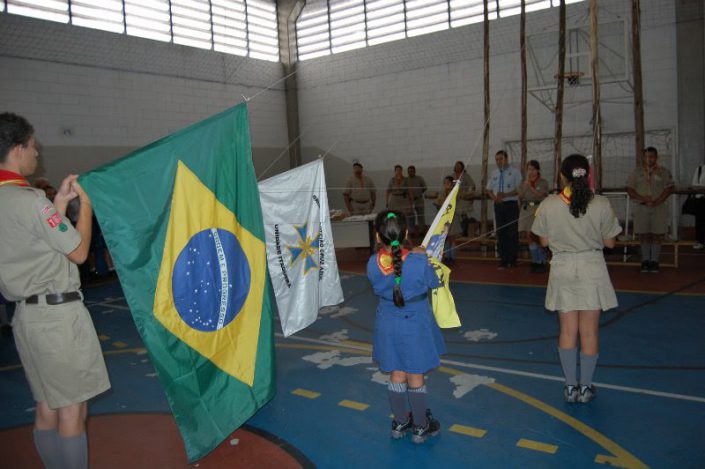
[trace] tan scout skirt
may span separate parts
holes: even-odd
[[[576,253],[555,253],[551,262],[550,272],[545,302],[545,308],[552,311],[597,310],[608,310],[618,306],[616,295],[608,274],[603,254],[601,250]]]
[[[99,341],[89,312],[80,300],[63,304],[51,306],[43,304],[18,304],[13,321],[13,331],[18,351],[35,401],[46,402],[51,409],[55,409],[83,402],[109,389],[110,384]]]

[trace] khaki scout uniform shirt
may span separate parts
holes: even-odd
[[[628,178],[627,185],[639,194],[643,196],[648,196],[654,199],[658,198],[665,188],[675,185],[669,170],[659,165],[649,174],[644,167],[640,166],[635,169]],[[634,234],[640,234],[645,233],[664,234],[668,231],[669,221],[669,212],[668,205],[664,202],[654,207],[650,207],[644,204],[635,201],[633,213]]]
[[[0,186],[0,291],[5,298],[11,301],[19,301],[36,294],[38,295],[76,291],[80,288],[80,279],[77,266],[66,257],[80,245],[80,235],[65,216],[61,216],[42,190],[10,184]]]
[[[423,195],[427,188],[425,181],[423,177],[417,176],[412,177],[407,177],[406,180],[407,188],[413,200],[420,199],[424,196]]]
[[[553,254],[544,307],[552,311],[595,310],[608,310],[619,305],[606,266],[602,250],[604,239],[609,239],[618,235],[622,229],[607,198],[596,194],[588,205],[586,213],[576,219],[570,212],[569,207],[559,195],[551,195],[540,204],[531,231],[539,236],[548,238],[549,246]]]
[[[363,175],[362,180],[359,179],[353,175],[348,180],[343,194],[350,196],[351,205],[353,214],[370,214],[374,207],[372,207],[372,195],[376,190],[374,183],[369,177]]]
[[[658,198],[665,188],[675,185],[669,170],[661,166],[657,166],[653,172],[649,173],[642,167],[638,167],[632,172],[627,181],[627,187],[631,188],[639,194],[643,196],[648,196],[654,199]]]

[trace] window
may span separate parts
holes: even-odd
[[[123,13],[123,5],[122,0],[72,0],[71,9],[72,24],[80,26],[120,33],[125,33]]]
[[[13,14],[27,16],[65,23],[69,23],[69,9],[67,0],[7,0],[6,3],[7,12]]]
[[[300,16],[296,24],[297,42],[299,59],[304,60],[330,54],[330,32],[328,12],[328,2],[325,0],[308,1]]]
[[[361,47],[392,41],[480,22],[484,21],[484,0],[309,0],[297,21],[296,28],[299,59],[304,60]],[[513,15],[520,14],[521,0],[489,0],[488,5],[488,16],[490,20]],[[560,0],[525,0],[526,11],[531,12],[559,5]],[[566,0],[566,3],[576,3],[585,0]]]
[[[170,20],[170,9],[168,0],[124,0],[126,30],[127,34],[166,42],[171,41]]]
[[[278,29],[276,4],[273,0],[4,0],[2,12],[60,22],[178,44],[271,61],[279,61]]]
[[[171,18],[173,41],[175,43],[205,49],[211,49],[213,46],[213,41],[210,6],[208,2],[201,2],[193,0],[171,0]]]

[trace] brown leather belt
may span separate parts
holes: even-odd
[[[51,305],[57,305],[75,301],[79,301],[82,299],[81,295],[79,291],[72,291],[74,292],[60,293],[56,294],[38,295],[33,295],[25,299],[25,304],[39,304],[39,297],[44,297],[46,304]]]

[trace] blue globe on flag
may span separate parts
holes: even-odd
[[[250,268],[244,252],[236,236],[231,232],[221,229],[212,228],[201,231],[193,236],[179,254],[173,269],[172,282],[172,290],[175,308],[183,321],[192,328],[205,332],[217,331],[228,325],[239,313],[247,297],[250,287]]]

